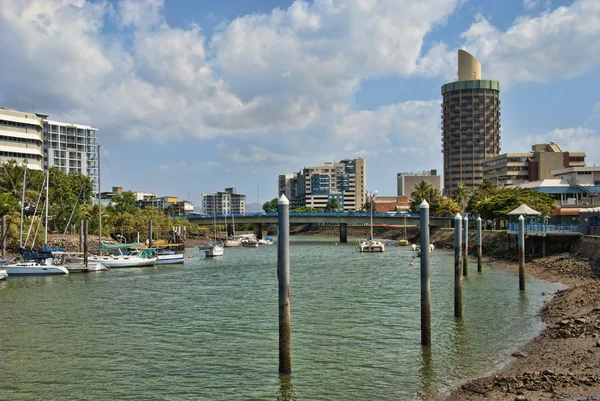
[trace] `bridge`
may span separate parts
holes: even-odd
[[[340,228],[340,242],[344,243],[347,242],[347,225],[368,225],[371,221],[371,214],[368,212],[290,212],[289,219],[291,224],[339,224]],[[373,224],[377,224],[419,226],[419,213],[374,212],[372,218]],[[253,224],[255,232],[260,238],[263,224],[277,224],[279,215],[275,212],[259,212],[257,213],[234,214],[233,219],[236,223],[249,224]],[[186,219],[196,224],[205,225],[212,224],[215,217],[218,224],[224,224],[225,220],[232,221],[232,215],[219,214],[215,215],[205,214],[188,214],[190,215],[174,216],[174,218]],[[444,227],[449,226],[450,222],[453,217],[432,217],[430,220],[430,226],[435,227]]]

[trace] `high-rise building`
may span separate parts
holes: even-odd
[[[318,208],[326,208],[329,199],[336,199],[340,209],[351,211],[362,209],[365,202],[366,192],[366,166],[364,158],[344,159],[337,163],[327,162],[315,167],[305,167],[296,174],[284,174],[279,176],[278,181],[279,196],[285,194],[290,200],[290,208],[304,206]]]
[[[44,167],[47,168],[54,166],[66,173],[78,172],[89,178],[92,182],[94,190],[97,194],[99,182],[98,173],[99,169],[98,156],[97,129],[89,126],[76,124],[59,122],[46,119],[44,121],[44,154],[45,158]]]
[[[470,190],[474,190],[483,179],[483,171],[482,164],[484,159],[496,156],[500,153],[500,85],[498,81],[481,79],[481,66],[478,60],[464,50],[458,50],[458,80],[441,86],[441,93],[443,97],[442,110],[442,144],[444,176],[444,189],[447,194],[461,182]]]
[[[226,188],[223,192],[219,191],[215,193],[207,194],[202,194],[202,212],[208,214],[246,214],[246,196],[241,194],[237,194],[235,188],[231,187],[232,188]]]
[[[397,195],[410,197],[415,188],[416,185],[423,181],[428,182],[434,188],[441,190],[441,177],[437,174],[437,170],[433,169],[432,170],[428,170],[418,173],[411,173],[405,172],[397,174]]]
[[[0,163],[12,160],[16,160],[20,164],[26,163],[29,169],[39,170],[43,170],[44,149],[43,144],[43,121],[46,116],[40,114],[23,112],[2,108],[0,108]]]
[[[518,185],[527,182],[548,179],[553,177],[552,170],[557,170],[566,169],[572,167],[585,167],[586,152],[569,152],[563,151],[554,141],[547,144],[538,144],[532,145],[532,151],[520,153],[507,153],[483,160],[483,178],[492,180],[498,186],[503,186]]]

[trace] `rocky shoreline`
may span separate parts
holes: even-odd
[[[567,288],[557,292],[541,311],[540,315],[547,327],[521,350],[515,350],[512,361],[497,374],[468,381],[449,392],[444,398],[449,401],[468,400],[600,400],[600,279],[599,248],[595,240],[582,240],[573,244],[571,251],[542,258],[529,259],[526,265],[526,273],[545,280],[563,283]],[[487,262],[498,268],[517,270],[519,264],[499,259],[491,259]]]

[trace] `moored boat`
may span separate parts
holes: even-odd
[[[0,268],[0,280],[1,280],[5,279],[8,275],[6,271],[6,269],[2,268]]]
[[[61,266],[57,266],[50,264],[47,265],[36,262],[30,261],[26,261],[11,265],[3,266],[8,276],[33,275],[61,275],[69,273],[66,267]]]
[[[223,256],[224,254],[224,248],[218,244],[215,243],[211,248],[207,249],[204,250],[205,254],[206,257],[210,257]]]
[[[184,255],[181,253],[177,253],[173,250],[161,248],[157,248],[157,259],[155,265],[175,264],[184,263]]]

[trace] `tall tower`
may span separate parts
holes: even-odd
[[[481,79],[481,65],[477,59],[464,50],[458,50],[458,81],[445,84],[441,87],[441,93],[443,97],[442,110],[442,151],[444,159],[444,191],[449,194],[461,182],[470,190],[474,190],[479,185],[483,178],[482,162],[486,158],[497,156],[500,151],[500,102],[499,98],[500,86],[498,81]]]

